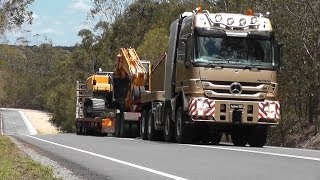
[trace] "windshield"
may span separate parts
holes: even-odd
[[[258,39],[239,37],[197,37],[196,50],[196,57],[195,62],[212,63],[219,63],[247,65],[267,66],[271,67],[274,63],[273,61],[272,44],[270,40],[262,39]]]

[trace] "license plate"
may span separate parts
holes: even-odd
[[[232,104],[231,103],[230,108],[235,109],[243,109],[244,107],[244,105],[240,104]]]

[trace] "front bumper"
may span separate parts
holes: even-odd
[[[224,100],[215,100],[207,98],[201,97],[193,98],[189,99],[188,113],[193,121],[205,121],[209,122],[230,123],[257,124],[278,124],[280,119],[280,103],[277,101],[270,101],[266,100],[261,102],[253,101],[246,101]]]

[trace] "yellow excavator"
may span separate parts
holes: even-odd
[[[76,130],[77,134],[92,134],[94,133],[105,134],[109,133],[119,137],[129,137],[139,136],[139,129],[141,113],[141,105],[140,98],[143,93],[150,90],[150,85],[149,75],[151,71],[151,66],[149,61],[140,60],[134,48],[121,48],[118,55],[114,72],[104,72],[100,70],[87,78],[86,82],[77,81],[77,98],[76,121]]]

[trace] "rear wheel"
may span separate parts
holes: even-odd
[[[147,121],[148,123],[148,134],[147,132],[148,136],[148,139],[154,141],[158,140],[158,133],[155,129],[154,122],[155,124],[153,114],[152,115],[152,110],[149,110],[148,115]]]
[[[180,143],[186,143],[190,142],[190,134],[189,129],[186,123],[185,122],[187,117],[183,114],[183,110],[181,106],[177,108],[176,114],[175,137],[177,142]]]
[[[251,147],[263,147],[265,145],[267,138],[268,133],[268,129],[267,126],[255,126],[251,128],[250,135],[248,139],[248,142]]]
[[[164,137],[165,141],[170,142],[172,142],[174,139],[174,135],[175,131],[174,124],[171,117],[172,117],[171,110],[168,109],[170,108],[167,108],[164,115],[165,124],[164,127]]]
[[[143,140],[147,140],[148,138],[148,120],[147,122],[148,114],[148,110],[144,110],[142,114],[141,120],[140,123],[140,131],[141,137]]]
[[[234,145],[237,146],[245,146],[247,143],[247,139],[244,129],[239,127],[234,127],[232,130],[231,134],[231,138]]]

